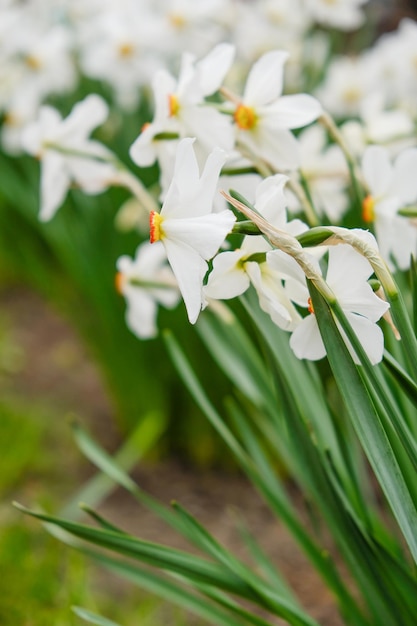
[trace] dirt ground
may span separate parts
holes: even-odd
[[[266,551],[279,568],[307,611],[323,626],[341,626],[342,622],[337,615],[333,598],[295,545],[283,525],[273,517],[267,507],[244,478],[236,473],[225,474],[218,471],[197,470],[186,466],[178,460],[142,463],[135,473],[135,477],[142,488],[167,505],[173,498],[183,505],[205,525],[218,540],[244,558],[245,551],[236,529],[236,514],[243,515],[248,527],[257,537]],[[8,376],[8,392],[13,391],[29,401],[44,402],[62,415],[73,413],[84,417],[87,425],[98,428],[108,441],[118,436],[112,421],[111,411],[94,364],[90,361],[71,328],[37,296],[20,287],[0,294],[0,311],[11,323],[13,341],[23,357],[16,375]],[[117,491],[99,508],[102,513],[127,530],[143,538],[181,548],[187,547],[184,541],[152,514],[135,503],[121,491]]]

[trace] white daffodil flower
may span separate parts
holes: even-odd
[[[161,66],[161,62],[153,52],[154,41],[160,36],[160,29],[154,19],[150,10],[141,2],[140,7],[135,3],[120,3],[115,3],[106,10],[100,10],[98,15],[88,21],[83,34],[80,58],[81,67],[86,75],[95,79],[106,81],[113,88],[117,102],[124,110],[133,111],[138,105],[142,87],[149,83],[154,74]]]
[[[134,260],[125,255],[119,258],[117,262],[117,268],[116,285],[118,290],[125,298],[127,303],[126,316],[126,323],[135,335],[142,339],[147,339],[156,336],[157,332],[156,319],[159,304],[167,308],[172,308],[176,306],[180,298],[179,292],[175,278],[168,264],[164,247],[160,244],[152,246],[148,241],[138,246]]]
[[[363,102],[371,94],[376,92],[379,88],[378,81],[375,77],[379,67],[375,58],[365,55],[354,57],[349,57],[340,55],[332,58],[323,81],[318,88],[315,93],[325,109],[337,118],[342,118],[358,116]]]
[[[369,190],[369,194],[364,201],[363,219],[368,222],[374,222],[376,236],[381,254],[392,268],[396,266],[401,269],[407,269],[410,264],[410,257],[417,254],[417,228],[415,223],[405,217],[398,215],[398,209],[417,203],[417,148],[410,148],[401,152],[392,165],[388,150],[380,146],[375,145],[367,148],[363,156],[362,169],[364,179]]]
[[[104,100],[96,95],[91,95],[75,105],[68,117],[63,119],[57,110],[49,106],[41,107],[38,120],[28,125],[22,133],[22,146],[28,152],[41,160],[41,208],[39,217],[43,222],[51,219],[64,200],[70,187],[73,182],[82,188],[85,192],[93,194],[100,193],[119,177],[116,167],[110,162],[112,158],[111,152],[97,141],[89,139],[90,133],[107,118],[108,108]]]
[[[368,356],[372,364],[378,363],[382,359],[384,346],[383,333],[376,323],[389,308],[389,304],[378,297],[367,282],[373,271],[369,262],[349,245],[341,244],[329,249],[328,265],[326,277],[326,281],[333,292]],[[296,356],[301,359],[318,360],[324,357],[326,353],[309,295],[304,273],[293,264],[285,284],[288,297],[301,307],[308,308],[310,314],[301,320],[293,332],[290,339],[290,345]],[[274,252],[269,254],[269,259],[272,266],[277,265],[282,271],[282,259]],[[357,358],[353,352],[347,339],[344,339],[356,362]]]
[[[203,171],[200,177],[197,159],[193,147],[194,139],[186,138],[179,143],[175,162],[174,175],[160,213],[152,212],[151,217],[151,242],[161,240],[165,247],[168,259],[175,275],[185,304],[190,322],[195,324],[203,303],[203,281],[208,269],[207,261],[214,256],[232,228],[236,219],[232,211],[227,210],[217,213],[212,213],[213,196],[216,191],[218,178],[227,156],[223,150],[215,149],[208,157]]]
[[[158,155],[155,144],[155,137],[163,133],[177,134],[181,138],[192,136],[196,138],[196,149],[201,150],[204,158],[216,146],[228,151],[233,148],[233,132],[230,118],[222,114],[210,105],[206,104],[204,99],[218,90],[234,58],[234,46],[224,43],[217,46],[206,56],[197,62],[192,54],[187,53],[183,54],[178,81],[166,70],[158,71],[153,82],[155,105],[155,117],[153,122],[145,126],[142,132],[130,148],[130,156],[135,163],[143,168],[152,164]]]
[[[364,21],[365,17],[361,7],[369,1],[367,0],[306,0],[305,6],[307,13],[309,13],[312,19],[323,25],[333,27],[344,31],[348,31],[356,29],[360,27]]]
[[[283,170],[297,169],[300,161],[297,141],[289,129],[299,128],[313,122],[321,114],[321,107],[318,101],[308,94],[282,95],[284,65],[289,55],[284,51],[272,51],[263,55],[253,66],[248,76],[242,99],[234,111],[234,116],[237,132],[237,140],[239,144],[257,157],[267,161],[274,169]]]
[[[267,252],[273,249],[263,236],[249,235],[244,238],[240,248],[233,251],[226,251],[219,254],[213,259],[213,268],[208,278],[207,284],[204,288],[204,296],[208,299],[230,299],[243,294],[252,283],[257,292],[261,308],[270,315],[273,321],[281,328],[288,330],[292,329],[300,316],[287,296],[282,284],[283,275],[269,264]],[[307,226],[299,220],[293,220],[287,223],[286,202],[284,188],[288,178],[284,175],[278,174],[263,180],[256,189],[255,209],[273,226],[283,231],[296,235],[306,230]]]

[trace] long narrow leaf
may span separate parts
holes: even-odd
[[[126,534],[108,530],[99,529],[58,518],[41,513],[35,512],[15,503],[16,507],[23,512],[45,522],[56,525],[81,539],[159,568],[179,574],[188,579],[207,584],[213,585],[214,587],[230,591],[248,599],[253,599],[253,593],[247,585],[237,577],[227,573],[217,565],[199,557],[154,543],[141,540]]]
[[[198,535],[200,545],[214,558],[220,562],[224,567],[247,583],[259,597],[259,604],[270,610],[276,615],[282,617],[295,626],[317,626],[317,622],[308,616],[293,602],[286,598],[279,595],[270,587],[266,581],[261,579],[251,571],[248,567],[222,547],[194,517],[179,505],[176,503],[174,506],[178,512]]]
[[[322,575],[329,587],[341,601],[342,605],[351,603],[350,595],[341,580],[328,554],[322,550],[320,546],[316,545],[312,538],[304,529],[297,515],[283,490],[277,489],[276,483],[266,482],[252,462],[247,462],[249,458],[209,401],[180,347],[172,335],[167,333],[165,337],[170,354],[177,366],[178,371],[197,403],[221,436],[226,435],[225,440],[229,445],[246,474],[268,503],[272,510],[286,525],[310,559],[314,566]],[[358,613],[358,624],[365,623],[360,619]]]
[[[84,608],[76,606],[72,606],[71,608],[74,613],[85,621],[91,624],[98,626],[121,626],[113,621],[103,617]]]
[[[361,377],[336,326],[333,316],[324,300],[312,286],[311,295],[319,326],[333,372],[340,391],[348,411],[367,456],[403,533],[414,559],[417,561],[417,538],[415,530],[417,526],[417,513],[387,436],[381,425],[380,419],[365,388]]]
[[[73,422],[73,431],[76,442],[87,458],[95,464],[104,473],[95,475],[76,493],[60,512],[63,517],[68,517],[75,519],[80,514],[79,501],[86,501],[91,508],[97,506],[99,502],[109,495],[115,485],[119,484],[127,488],[136,488],[136,484],[129,478],[128,473],[137,463],[156,443],[165,429],[167,420],[162,413],[153,412],[146,415],[142,418],[137,426],[113,457],[108,454],[97,445],[83,428],[77,423]]]

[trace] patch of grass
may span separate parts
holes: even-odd
[[[86,565],[81,555],[58,544],[56,540],[49,536],[42,527],[21,522],[16,518],[1,530],[0,566],[4,585],[7,580],[7,592],[0,595],[0,623],[6,625],[43,626],[76,624],[77,621],[70,608],[72,604],[82,604],[86,602]]]
[[[39,505],[56,512],[80,485],[80,466],[83,462],[70,438],[70,428],[51,414],[51,409],[26,404],[19,398],[9,397],[0,401],[0,490],[2,502],[0,509],[0,569],[2,581],[2,592],[0,596],[0,625],[5,626],[80,626],[86,623],[72,612],[71,605],[83,606],[125,626],[160,626],[177,626],[194,623],[180,610],[96,568],[82,555],[58,542],[39,523],[24,517],[11,506],[15,499],[34,506]]]

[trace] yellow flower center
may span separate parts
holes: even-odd
[[[25,62],[26,64],[31,70],[36,71],[40,70],[42,66],[42,63],[40,59],[34,55],[27,55],[25,58]]]
[[[253,107],[247,106],[241,103],[237,108],[234,114],[234,119],[238,127],[243,130],[249,130],[253,129],[257,122],[257,116],[255,111]]]
[[[164,237],[164,232],[162,227],[162,223],[164,219],[160,214],[153,210],[150,214],[150,243],[154,243],[160,240]]]
[[[133,45],[133,44],[127,42],[122,44],[121,44],[118,49],[118,53],[120,57],[125,58],[125,59],[130,57],[133,56],[134,51],[135,49]]]
[[[374,221],[375,217],[374,206],[375,208],[375,200],[369,193],[364,199],[362,205],[362,218],[366,223],[370,223]]]
[[[184,16],[178,13],[171,13],[169,16],[169,20],[172,26],[179,29],[183,28],[186,24],[186,20]]]
[[[346,103],[351,105],[355,104],[361,99],[362,95],[362,93],[360,89],[354,86],[350,86],[345,89],[343,93],[343,97]]]
[[[172,117],[176,116],[180,108],[180,105],[177,96],[174,94],[170,94],[168,95],[169,107],[169,113],[170,117]]]

